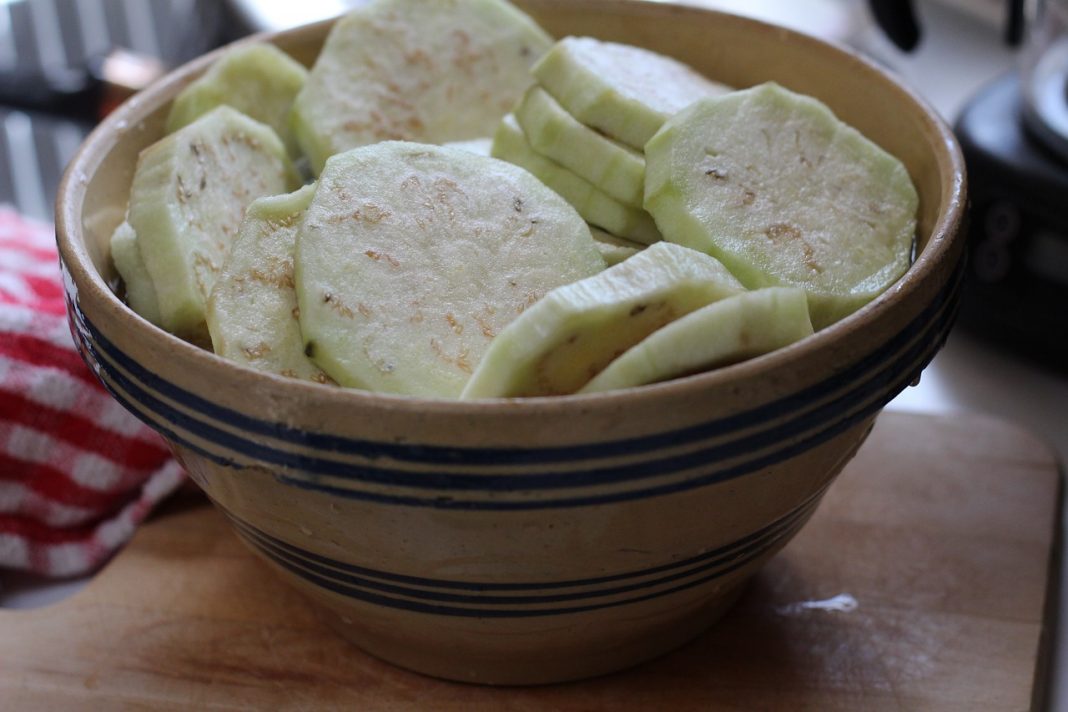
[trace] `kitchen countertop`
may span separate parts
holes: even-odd
[[[992,346],[981,339],[958,328],[951,335],[945,347],[923,373],[919,386],[908,389],[889,404],[888,410],[949,414],[971,412],[990,414],[1022,425],[1046,441],[1058,454],[1064,478],[1064,464],[1068,459],[1068,374],[1054,372],[1015,355]],[[1062,501],[1058,564],[1052,574],[1058,581],[1054,594],[1057,598],[1049,672],[1049,711],[1068,710],[1068,615],[1068,580],[1063,543],[1068,526],[1068,519]]]

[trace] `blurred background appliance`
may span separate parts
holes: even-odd
[[[954,123],[968,167],[971,204],[970,261],[960,319],[961,326],[1009,348],[1038,359],[1059,371],[1068,371],[1068,121],[1068,0],[982,2],[970,4],[973,16],[993,27],[1001,39],[998,51],[1016,51],[1009,69],[971,92],[961,108],[946,114]],[[909,0],[872,0],[873,13],[892,41],[905,53],[924,46],[961,45],[958,27],[926,28]],[[914,76],[909,80],[922,91],[933,79]],[[910,65],[907,59],[902,64],[907,75]]]
[[[1041,360],[1059,370],[1068,371],[1068,0],[1049,0],[1039,6],[1021,54],[1019,67],[981,90],[962,111],[955,126],[969,168],[972,217],[970,232],[971,268],[961,314],[961,325]]]

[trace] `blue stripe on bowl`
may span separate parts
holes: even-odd
[[[812,425],[812,419],[807,418],[769,433],[745,438],[737,442],[639,466],[620,466],[616,471],[606,468],[593,472],[567,472],[562,486],[586,486],[595,484],[623,482],[645,474],[665,475],[665,467],[688,467],[750,453],[766,444],[774,444]],[[883,405],[882,401],[877,401],[836,425],[802,441],[797,446],[789,449],[780,448],[761,459],[745,461],[737,466],[706,475],[698,480],[690,480],[675,486],[668,485],[657,489],[656,493],[662,494],[733,478],[776,462],[826,440],[860,421]],[[495,491],[514,491],[526,489],[531,479],[557,481],[562,475],[467,476],[467,481],[462,483],[463,491],[474,491],[471,480],[476,480],[488,489],[496,485]],[[283,475],[282,480],[296,485],[343,496],[362,497],[363,493],[343,487],[333,487],[325,483]],[[330,474],[338,474],[356,480],[353,471],[356,467],[326,460]],[[515,506],[502,502],[495,503],[489,508],[540,508],[564,503],[554,501]],[[427,486],[432,483],[442,490],[450,484],[441,480],[456,480],[464,475],[429,475]],[[319,464],[307,458],[296,462],[291,454],[283,463],[291,467],[311,467]],[[402,486],[412,472],[395,473],[393,485]],[[581,504],[603,503],[616,500],[599,496],[584,499]],[[902,385],[913,379],[910,372],[901,379]],[[263,449],[265,459],[272,458],[273,450]],[[444,506],[451,504],[439,497],[435,503]],[[390,473],[382,473],[378,476],[388,482]],[[836,414],[842,409],[835,407],[827,409]],[[645,496],[653,494],[654,490],[643,490]],[[321,474],[325,470],[321,465],[315,469]],[[567,503],[572,506],[581,502],[571,500]],[[849,402],[843,402],[842,407],[849,407]]]
[[[564,499],[471,501],[458,499],[452,496],[420,497],[364,491],[280,475],[279,479],[288,484],[337,496],[408,506],[425,506],[447,509],[521,510],[597,505],[679,492],[741,476],[776,463],[825,441],[858,423],[878,410],[893,393],[876,401],[831,428],[799,442],[794,446],[730,468],[680,482],[637,490]],[[229,460],[220,458],[139,414],[145,421],[163,431],[166,436],[209,457],[221,464],[230,464]],[[926,360],[901,379],[897,385],[902,388],[917,375]],[[131,407],[130,402],[117,393],[115,388],[108,387],[127,407]],[[947,311],[939,321],[952,321],[953,313]]]
[[[194,416],[167,404],[141,388],[135,381],[126,377],[121,371],[110,364],[110,357],[100,360],[110,376],[120,385],[127,389],[144,395],[144,400],[155,406],[154,410],[173,422],[208,440],[214,439],[239,451],[237,446],[245,443],[246,439],[228,431],[204,424]],[[843,394],[831,402],[815,408],[804,414],[806,421],[818,420],[825,414],[832,415],[841,410],[842,404],[857,400],[858,394],[866,391],[875,392],[879,387],[891,382],[899,362],[912,359],[929,345],[921,339],[913,347],[877,372],[865,367],[868,376],[859,382],[865,389]],[[357,472],[365,479],[372,481],[375,474],[387,474],[390,484],[396,484],[398,471],[355,466],[351,463],[339,463],[335,461],[324,461],[336,465],[341,464],[347,472]],[[739,446],[740,450],[751,451],[768,440],[767,434],[758,434]],[[462,475],[450,484],[463,488],[465,481],[474,486],[482,487],[488,477],[475,475],[466,481]],[[573,472],[556,474],[524,475],[520,473],[508,473],[508,478],[523,477],[556,477],[573,481]],[[418,478],[418,482],[413,481],[413,486],[418,486],[433,475],[426,472],[409,473]],[[252,450],[248,454],[261,458],[270,456],[262,450]],[[318,471],[323,474],[337,474],[328,465]],[[940,319],[927,325],[927,331],[947,320]],[[546,486],[555,487],[562,484],[546,480]],[[789,431],[777,432],[774,439],[779,439]],[[635,470],[636,476],[641,476],[647,472]],[[723,451],[721,457],[731,456],[729,451]],[[284,451],[277,451],[288,457],[293,455]],[[586,470],[584,475],[595,471]],[[923,331],[917,337],[926,335]]]
[[[566,489],[610,484],[661,476],[700,466],[709,462],[722,462],[752,454],[792,439],[846,412],[864,393],[883,391],[895,376],[900,378],[895,362],[872,374],[853,391],[765,432],[748,435],[729,442],[678,455],[650,461],[578,471],[531,473],[512,473],[493,475],[394,470],[326,459],[284,451],[256,442],[247,442],[242,436],[208,425],[157,398],[117,370],[109,368],[105,367],[114,382],[155,413],[195,435],[266,463],[319,475],[325,475],[351,481],[434,490],[507,492],[521,490]],[[921,340],[903,356],[903,360],[912,360],[927,345]]]
[[[790,421],[781,422],[769,430],[695,452],[640,463],[580,471],[494,475],[386,470],[278,450],[207,424],[151,395],[116,367],[97,348],[111,342],[90,340],[97,332],[80,312],[75,332],[81,348],[89,353],[109,390],[139,417],[174,441],[226,466],[234,460],[211,452],[140,412],[142,406],[203,440],[229,445],[232,450],[274,465],[344,480],[342,484],[333,484],[297,475],[278,475],[283,483],[334,495],[389,503],[453,509],[532,509],[592,505],[682,491],[738,477],[779,462],[828,440],[872,415],[911,380],[935,353],[952,321],[960,272],[950,286],[954,290],[938,302],[945,308],[926,324],[917,320],[895,337],[895,342],[914,325],[922,328],[911,348],[874,374],[869,370],[862,386]],[[456,492],[500,493],[585,487],[676,475],[685,469],[752,454],[750,460],[710,473],[705,469],[686,480],[643,489],[551,500],[466,500],[455,497]],[[353,489],[361,483],[443,490],[450,493],[433,497],[410,496]],[[838,417],[839,422],[759,457],[759,449],[795,438]],[[894,380],[901,362],[921,361]],[[942,330],[933,341],[920,338],[933,329]],[[873,401],[849,415],[850,407],[874,397]],[[122,397],[118,389],[125,391],[131,398]],[[140,406],[132,409],[130,399]],[[120,352],[120,359],[131,360]]]
[[[599,458],[613,458],[723,436],[766,423],[770,419],[807,407],[866,375],[923,331],[947,303],[956,299],[964,265],[960,261],[951,280],[912,322],[877,349],[845,370],[798,393],[742,413],[677,430],[629,439],[572,446],[536,448],[508,447],[451,447],[363,440],[303,431],[274,422],[261,420],[219,405],[185,390],[149,371],[119,349],[79,312],[86,332],[115,365],[121,366],[133,379],[177,404],[233,428],[301,447],[318,450],[325,454],[355,455],[371,460],[382,458],[403,462],[470,466],[520,464],[587,461]]]
[[[425,600],[490,605],[531,603],[538,604],[606,597],[661,586],[727,565],[755,551],[766,549],[812,513],[822,495],[822,490],[804,504],[765,527],[728,544],[687,559],[631,572],[593,578],[567,581],[498,583],[445,580],[403,575],[343,563],[308,551],[267,534],[227,512],[228,517],[247,541],[265,553],[323,577],[353,586]],[[500,596],[486,592],[532,592],[542,593]],[[549,590],[561,592],[545,594]]]
[[[362,492],[314,481],[309,481],[282,475],[284,482],[306,488],[343,496],[401,504],[453,508],[498,509],[518,509],[589,505],[679,491],[738,476],[766,466],[821,442],[851,426],[879,408],[888,397],[884,397],[868,408],[841,422],[834,429],[803,441],[800,448],[792,448],[786,453],[773,453],[747,465],[743,464],[724,471],[684,482],[635,492],[616,493],[612,495],[537,502],[510,502],[504,501],[474,502],[459,500],[450,496],[424,498],[387,495],[380,493]],[[361,473],[351,465],[334,461],[323,461],[274,450],[265,446],[252,444],[267,462],[276,461],[275,455],[281,454],[283,458],[280,464],[297,468],[326,463],[327,473],[338,472],[347,479],[358,481]],[[199,421],[162,403],[127,380],[96,353],[92,342],[83,345],[93,352],[97,362],[111,373],[116,373],[124,383],[140,393],[150,402],[155,401],[169,412],[196,427]],[[514,491],[529,489],[527,478],[540,475],[511,475],[495,478],[503,490]],[[230,459],[214,456],[170,430],[167,436],[208,456],[221,464],[229,464]],[[442,475],[438,473],[417,473],[424,479],[435,478],[435,484],[440,487],[444,481],[447,487],[453,483],[448,481],[464,475]],[[582,486],[583,473],[567,472],[565,485]],[[386,472],[383,479],[387,484],[398,485],[398,476],[414,474],[412,472]],[[946,310],[937,321],[947,326],[953,316],[952,310]],[[894,388],[901,388],[916,375],[910,373],[896,384]],[[921,339],[906,356],[922,350],[925,343]],[[479,480],[478,484],[484,484],[488,478],[482,475],[468,476]],[[471,482],[464,482],[459,489],[470,489]],[[663,462],[654,474],[663,475]],[[935,350],[935,346],[929,346],[928,360]],[[544,477],[559,478],[558,473],[550,473]],[[146,421],[159,429],[159,425],[142,416]],[[549,486],[556,486],[552,479],[548,479]],[[130,401],[120,397],[129,408]],[[706,452],[702,456],[707,458],[711,455]],[[781,434],[770,439],[775,441]],[[806,422],[811,423],[811,419],[806,417]],[[611,474],[612,468],[605,468]],[[885,369],[891,373],[895,369]],[[849,398],[857,398],[855,393]]]
[[[802,515],[757,546],[750,547],[740,556],[732,557],[715,570],[665,589],[653,590],[641,595],[579,605],[547,608],[541,606],[566,600],[588,598],[585,594],[511,597],[489,596],[466,596],[380,585],[369,591],[365,580],[358,584],[346,577],[283,554],[240,529],[241,536],[267,558],[296,576],[316,586],[352,599],[385,607],[423,613],[460,617],[499,618],[528,618],[580,613],[639,603],[675,594],[726,576],[769,554],[792,537],[808,519]],[[646,586],[639,584],[627,587],[617,587],[616,596],[621,591],[631,592],[661,586],[670,581],[666,578]],[[514,605],[518,602],[540,607],[519,607],[503,608],[496,605]],[[471,607],[456,605],[452,603],[470,603]],[[604,592],[597,597],[613,595]],[[803,514],[811,514],[811,508]],[[392,596],[379,591],[388,591]],[[495,607],[484,607],[489,603]]]
[[[760,471],[803,453],[862,423],[879,411],[892,396],[886,396],[839,423],[793,445],[735,466],[669,483],[622,491],[560,498],[469,500],[443,495],[431,499],[419,498],[407,498],[397,503],[445,509],[512,511],[526,511],[603,505],[680,493],[724,482]],[[277,476],[281,482],[303,489],[348,499],[362,500],[376,498],[365,491],[282,475]],[[902,387],[916,378],[912,376],[901,379]]]
[[[90,339],[87,330],[75,329],[73,333],[76,350],[97,377],[103,388],[133,416],[168,440],[187,448],[216,464],[227,467],[239,468],[243,467],[231,458],[223,457],[196,444],[151,416],[141,408],[141,404],[127,397],[110,376],[111,372],[105,367],[106,362]]]

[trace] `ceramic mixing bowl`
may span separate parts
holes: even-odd
[[[805,524],[831,482],[860,446],[882,407],[918,376],[945,339],[955,313],[961,269],[964,172],[953,135],[926,104],[875,66],[839,48],[766,24],[693,8],[611,0],[529,0],[519,3],[554,35],[587,35],[636,44],[678,57],[718,80],[740,87],[770,80],[815,96],[906,164],[921,197],[916,259],[906,276],[859,312],[801,342],[771,354],[709,373],[603,395],[472,402],[419,399],[336,389],[248,370],[173,337],[138,317],[117,298],[107,239],[123,215],[138,152],[159,137],[170,99],[218,55],[209,55],[179,69],[117,110],[90,136],[68,170],[57,206],[56,224],[73,329],[84,358],[113,396],[167,439],[178,459],[245,540],[276,572],[332,617],[338,631],[375,656],[433,676],[489,683],[542,683],[605,673],[661,654],[696,636],[725,611],[755,571]],[[326,22],[266,38],[310,64],[329,28]]]

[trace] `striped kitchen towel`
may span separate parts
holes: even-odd
[[[0,206],[0,568],[22,569],[49,576],[72,576],[93,570],[125,543],[152,508],[181,484],[185,476],[161,439],[113,400],[95,380],[75,350],[68,325],[52,227],[26,219],[10,207]]]

